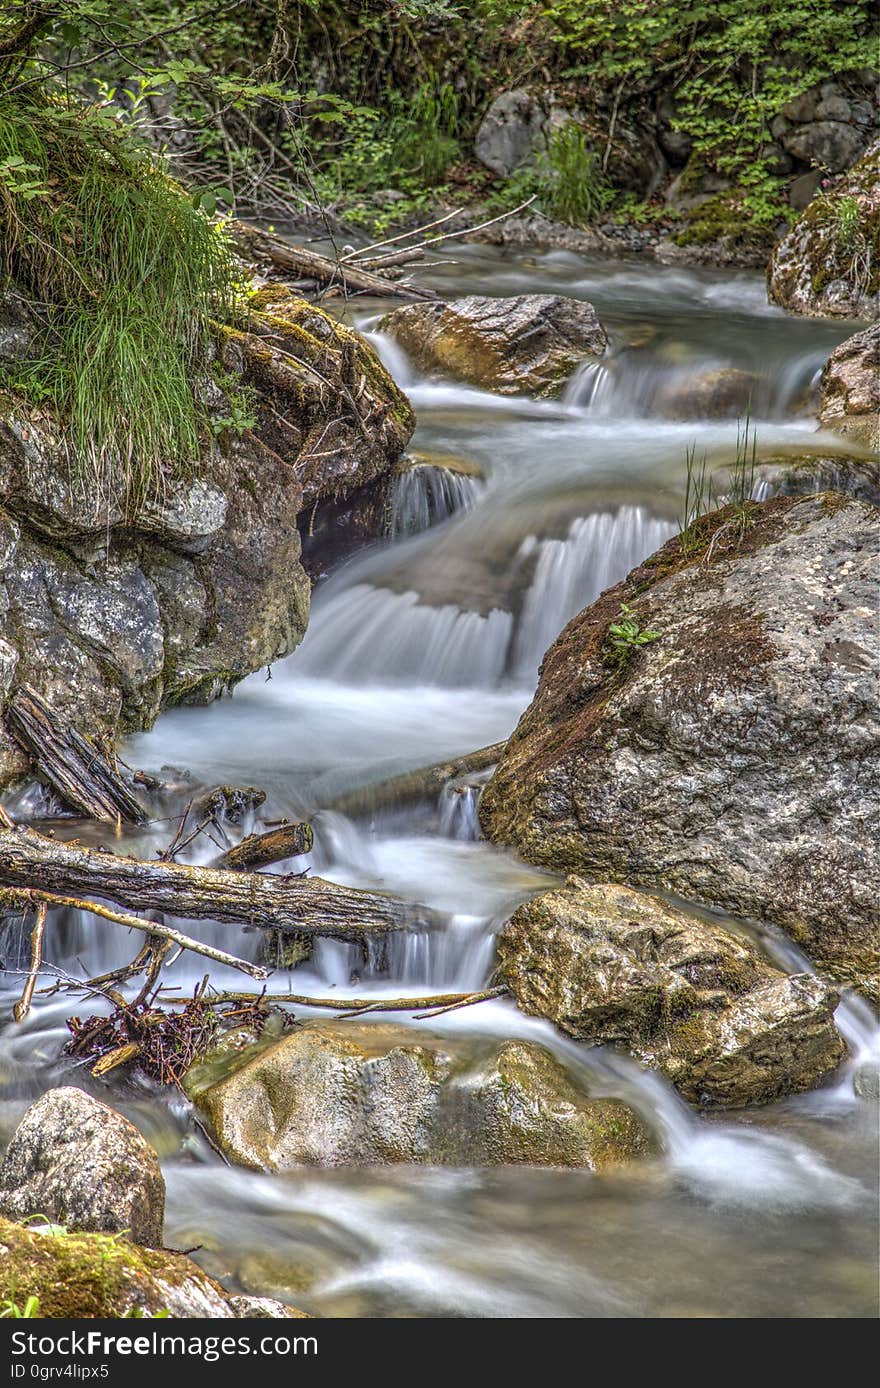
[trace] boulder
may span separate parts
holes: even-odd
[[[513,89],[501,93],[491,103],[478,128],[475,144],[476,156],[490,171],[501,177],[508,177],[522,164],[533,160],[538,152],[546,148],[544,129],[546,114],[538,99],[528,89]]]
[[[169,483],[166,493],[131,515],[72,484],[64,440],[52,417],[6,395],[0,425],[0,634],[13,665],[3,696],[26,682],[90,737],[149,728],[162,708],[182,702],[203,704],[294,649],[305,633],[311,585],[300,561],[299,519],[391,474],[415,423],[408,404],[365,340],[277,284],[255,296],[246,330],[219,329],[222,369],[230,379],[242,378],[254,401],[253,427],[232,428],[228,401],[217,385],[210,401],[219,433],[199,461],[196,477]],[[0,299],[0,349],[8,354],[28,351],[29,318],[21,300],[10,292]],[[0,788],[28,767],[10,735],[0,725]]]
[[[322,1165],[410,1163],[480,1166],[498,1163],[587,1167],[596,1171],[630,1160],[652,1149],[652,1141],[638,1116],[621,1101],[595,1098],[544,1048],[530,1042],[447,1039],[401,1026],[339,1022],[306,1024],[275,1041],[191,1069],[185,1085],[227,1156],[248,1168],[282,1171],[304,1164]]]
[[[23,1227],[0,1217],[0,1276],[13,1304],[22,1312],[29,1297],[37,1299],[36,1316],[69,1320],[167,1316],[175,1318],[301,1317],[305,1314],[263,1298],[231,1297],[185,1255],[161,1250],[140,1248],[117,1236],[89,1233],[69,1233],[47,1226]]]
[[[880,267],[880,141],[875,141],[856,164],[810,199],[793,226],[774,247],[767,270],[769,297],[788,311],[802,315],[875,319],[880,315],[880,299],[878,295]]]
[[[446,303],[433,302],[408,305],[393,311],[382,320],[381,329],[397,341],[420,369],[440,371],[471,384],[504,395],[530,394],[540,397],[559,396],[578,365],[605,352],[606,334],[591,303],[552,295],[523,295],[510,298],[471,296]]]
[[[781,498],[706,515],[690,530],[686,550],[677,537],[571,621],[544,658],[537,694],[515,730],[481,799],[480,821],[489,839],[512,845],[531,863],[666,890],[781,926],[833,978],[877,996],[877,902],[880,885],[880,844],[871,830],[880,810],[880,726],[876,656],[877,510],[864,502],[829,493],[809,498]],[[611,643],[609,626],[620,622],[622,603],[635,607],[637,627],[657,637],[621,650]]]
[[[677,375],[665,383],[658,392],[654,404],[655,409],[666,418],[677,420],[734,418],[748,414],[753,394],[758,385],[758,377],[753,373],[729,367],[703,371],[691,376]]]
[[[661,1070],[692,1104],[732,1107],[771,1101],[784,1094],[808,1089],[838,1064],[846,1049],[832,1019],[840,996],[819,978],[805,974],[786,976],[766,962],[748,939],[714,921],[696,917],[628,887],[591,883],[572,875],[562,888],[537,896],[520,906],[498,936],[499,975],[524,1011],[550,1019],[571,1036],[591,1043],[621,1045],[646,1065]]]
[[[880,322],[847,339],[832,352],[821,376],[819,415],[821,425],[843,435],[868,449],[880,453]]]
[[[48,1092],[28,1109],[13,1135],[0,1170],[0,1211],[12,1220],[38,1215],[69,1230],[126,1233],[132,1242],[155,1247],[162,1246],[165,1188],[156,1152],[127,1119],[77,1088],[63,1087]]]
[[[819,165],[833,174],[839,173],[849,168],[858,157],[864,146],[864,137],[856,128],[838,119],[818,119],[808,123],[797,125],[781,137],[781,143],[789,154],[806,163]],[[817,116],[822,108],[817,107]]]

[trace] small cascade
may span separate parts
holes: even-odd
[[[401,389],[406,391],[414,384],[414,374],[406,353],[393,338],[386,334],[376,331],[366,331],[362,334],[370,342],[386,369]]]
[[[505,669],[513,626],[513,615],[496,608],[486,615],[449,605],[437,607],[422,605],[416,592],[397,593],[365,584],[339,589],[322,609],[320,622],[313,624],[296,658],[297,675],[312,675],[372,686],[419,684],[458,688],[491,688],[497,685]]]
[[[476,503],[482,489],[477,476],[443,467],[423,464],[407,468],[399,474],[393,486],[391,500],[391,536],[396,537],[422,532],[441,522],[457,512],[469,509]]]
[[[482,785],[453,782],[445,785],[442,790],[438,809],[439,815],[439,831],[442,836],[464,842],[473,842],[479,839],[480,833],[478,814],[478,808]]]
[[[515,641],[513,667],[515,676],[532,679],[544,654],[569,620],[607,588],[622,578],[648,555],[660,548],[676,531],[672,522],[652,516],[642,507],[625,506],[615,513],[600,513],[573,521],[565,539],[549,539],[538,542],[539,551],[533,579],[525,600]],[[533,538],[525,544],[536,544]]]

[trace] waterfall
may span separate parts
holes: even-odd
[[[608,587],[617,582],[674,534],[676,527],[671,522],[651,516],[643,507],[625,506],[615,513],[599,513],[573,521],[565,539],[528,540],[525,545],[538,545],[538,556],[533,579],[525,600],[515,640],[513,663],[514,674],[523,678],[532,678],[544,654],[570,619]]]
[[[421,464],[407,469],[398,475],[394,483],[391,500],[391,535],[395,537],[422,532],[459,511],[472,508],[482,489],[477,476],[440,466]]]
[[[321,611],[321,623],[312,628],[297,657],[297,671],[365,685],[429,684],[453,688],[467,687],[490,688],[496,686],[505,670],[513,625],[513,616],[497,608],[486,615],[463,611],[452,605],[433,607],[420,604],[417,592],[398,593],[364,584],[339,590]]]

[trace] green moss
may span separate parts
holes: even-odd
[[[203,1275],[184,1256],[135,1246],[119,1236],[76,1233],[43,1234],[0,1218],[0,1295],[21,1304],[29,1296],[38,1297],[40,1317],[73,1319],[123,1316],[138,1307],[152,1313],[165,1309],[166,1292],[157,1283],[157,1279],[174,1288]]]

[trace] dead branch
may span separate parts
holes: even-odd
[[[2,894],[21,903],[40,903],[82,910],[109,921],[166,940],[192,952],[205,956],[213,961],[242,971],[257,979],[266,979],[271,971],[263,967],[240,959],[226,952],[192,938],[166,925],[118,911],[99,903],[64,894],[42,890],[32,887],[18,891],[13,890]]]
[[[322,284],[339,286],[344,293],[364,293],[380,297],[397,297],[409,299],[435,299],[435,292],[394,281],[349,264],[341,264],[312,250],[292,245],[275,234],[259,230],[236,220],[229,222],[229,234],[238,252],[249,262],[267,260],[277,269],[303,276]]]
[[[437,918],[427,908],[410,905],[390,895],[342,886],[317,878],[254,873],[124,857],[111,852],[53,840],[30,829],[0,830],[0,884],[23,891],[34,888],[43,894],[107,899],[137,910],[157,910],[183,919],[205,919],[236,925],[289,930],[360,941],[374,934],[428,925]],[[139,928],[161,934],[165,930],[141,919]]]
[[[398,807],[437,797],[442,788],[450,781],[488,769],[498,761],[507,743],[501,742],[478,750],[452,761],[414,770],[375,784],[359,787],[335,798],[323,807],[348,816],[369,814],[378,810]]]
[[[372,1012],[414,1012],[417,1016],[420,1009],[426,1009],[420,1014],[426,1017],[505,995],[509,991],[503,985],[470,992],[418,997],[407,997],[380,999],[320,998],[291,993],[264,993],[224,991],[210,994],[210,1002],[220,1004],[251,1004],[263,998],[271,1004],[287,1003],[323,1010],[337,1011],[341,1018],[350,1018]],[[191,997],[162,995],[162,1005],[187,1006],[195,1000]]]
[[[31,936],[31,959],[29,969],[19,1002],[14,1006],[13,1015],[16,1022],[20,1022],[28,1015],[36,983],[42,962],[43,943],[48,909],[45,902],[41,902],[36,906],[34,924]]]
[[[14,735],[31,757],[39,777],[49,785],[71,809],[89,818],[115,823],[119,820],[140,825],[146,820],[145,811],[104,756],[64,718],[55,712],[31,688],[21,687],[13,695],[6,707],[7,720]]]
[[[248,835],[237,845],[225,852],[213,866],[238,871],[252,871],[310,852],[313,846],[313,831],[308,823],[292,823],[264,833]]]

